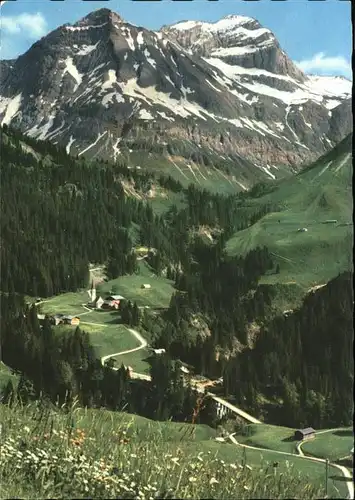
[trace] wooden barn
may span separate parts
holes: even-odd
[[[67,316],[63,316],[62,321],[64,324],[68,324],[74,326],[78,326],[80,323],[80,318],[76,316],[73,316],[69,315]]]
[[[314,438],[315,436],[315,431],[313,428],[309,427],[310,428],[307,428],[296,430],[294,436],[296,440],[301,441],[302,441]]]

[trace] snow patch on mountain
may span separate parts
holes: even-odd
[[[63,127],[65,127],[65,122],[63,119],[61,125],[49,133],[47,134],[46,139],[49,140],[49,139],[51,140],[57,135],[60,133],[62,134],[64,132]],[[69,128],[69,127],[70,126],[66,127]]]
[[[108,22],[106,22],[101,24],[95,25],[77,26],[64,26],[64,28],[65,30],[74,32],[77,31],[85,31],[91,29],[97,29],[105,26],[108,25]]]
[[[291,82],[298,85],[298,82],[289,76],[285,75],[276,74],[269,71],[257,68],[248,68],[241,66],[233,64],[233,65],[227,63],[217,58],[211,57],[203,58],[206,62],[219,69],[227,76],[233,79],[237,76],[241,75],[260,76],[264,76],[278,79]]]
[[[73,143],[76,139],[71,135],[68,143],[66,147],[66,152],[69,156],[70,153],[70,150]]]
[[[253,53],[259,51],[259,47],[246,46],[240,47],[236,46],[236,47],[221,48],[214,50],[211,54],[211,56],[216,58],[219,57],[237,56],[244,55],[249,53]]]
[[[325,106],[328,110],[332,110],[333,109],[339,105],[341,104],[341,102],[333,99],[325,101]],[[330,114],[329,116],[331,116]]]
[[[170,121],[174,121],[176,120],[172,117],[167,116],[165,112],[157,111],[157,112],[162,118],[167,120]]]
[[[255,39],[260,37],[266,34],[270,34],[271,33],[269,29],[263,28],[258,28],[253,30],[247,29],[243,27],[238,27],[237,33],[240,38],[253,38]]]
[[[309,75],[306,84],[314,93],[318,93],[325,96],[329,96],[346,98],[350,98],[352,94],[352,82],[344,77],[332,76],[317,76]]]
[[[130,29],[126,26],[122,26],[124,27],[119,27],[121,30],[131,51],[135,52],[135,47],[133,38],[132,37]]]
[[[276,176],[270,172],[270,167],[268,164],[265,168],[265,166],[262,166],[262,168],[266,174],[274,180],[276,179]]]
[[[97,144],[100,140],[108,131],[107,130],[100,134],[99,132],[97,139],[87,147],[78,154],[78,156],[80,156],[84,153],[86,152]]]
[[[248,23],[255,22],[254,19],[247,17],[243,16],[229,15],[220,20],[216,21],[215,23],[211,23],[198,21],[183,21],[171,26],[170,25],[170,29],[175,29],[179,31],[184,31],[199,28],[203,31],[213,33],[225,32],[233,30],[243,25]]]
[[[139,31],[136,39],[137,43],[139,47],[144,44],[143,32],[141,31]]]
[[[100,42],[98,42],[94,45],[85,45],[74,55],[79,56],[85,56],[89,54],[95,50]]]
[[[53,115],[49,116],[47,121],[41,126],[38,124],[34,125],[33,127],[26,131],[26,134],[39,140],[44,140],[48,137],[49,133],[49,131],[52,127],[54,122],[55,117],[56,116]]]
[[[109,69],[104,78],[106,79],[102,85],[102,89],[108,89],[112,87],[114,83],[117,83],[117,79],[115,70],[111,69]]]
[[[216,87],[208,80],[206,80],[206,83],[217,92],[219,93],[222,91]]]
[[[109,92],[103,97],[102,101],[102,105],[107,108],[108,108],[110,104],[113,104],[113,100],[115,99],[117,104],[125,101],[123,97],[123,96],[116,92]]]
[[[117,156],[121,153],[119,147],[118,149],[118,145],[121,141],[121,137],[119,137],[116,142],[113,146],[113,149],[114,161],[116,161]]]
[[[175,114],[183,118],[194,115],[205,121],[208,119],[203,115],[207,115],[216,121],[216,116],[209,112],[196,103],[190,102],[185,99],[178,100],[171,97],[165,93],[159,91],[153,86],[143,88],[138,85],[136,79],[134,78],[119,84],[121,86],[123,95],[131,96],[131,97],[145,101],[149,105],[159,105],[167,108]],[[188,90],[183,87],[186,93]]]
[[[77,89],[80,85],[82,82],[82,74],[80,74],[75,65],[73,62],[73,58],[69,56],[68,56],[64,62],[65,63],[65,67],[62,76],[63,76],[67,73],[68,73],[73,77],[76,82],[76,84],[73,91],[75,93]]]
[[[154,118],[154,117],[150,112],[145,109],[141,109],[139,113],[139,118],[143,120],[153,120]]]
[[[151,65],[152,66],[153,66],[155,70],[157,68],[155,60],[151,57],[151,54],[147,48],[144,50],[144,54],[146,58],[146,59]]]
[[[189,30],[196,27],[197,26],[201,25],[202,23],[198,21],[182,21],[172,26],[169,28],[175,29],[180,31]]]
[[[9,99],[7,98],[1,98],[0,105],[0,113],[5,112],[4,116],[1,121],[1,125],[7,124],[6,125],[10,124],[11,120],[17,115],[20,109],[22,100],[22,93],[18,93],[15,97]]]

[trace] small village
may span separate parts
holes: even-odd
[[[96,287],[94,281],[92,282],[91,290],[88,290],[89,300],[85,307],[90,309],[99,310],[118,311],[122,303],[126,298],[118,294],[110,294],[104,298],[100,295],[97,295]],[[53,315],[36,314],[41,323],[47,317],[52,325],[56,326],[61,325],[79,326],[80,322],[80,316],[75,316],[62,313],[57,313]],[[141,285],[141,289],[150,289],[151,285],[145,283]],[[41,298],[36,301],[39,305],[41,302]]]

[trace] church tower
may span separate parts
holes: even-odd
[[[96,298],[96,290],[94,282],[94,280],[92,280],[92,285],[90,290],[88,290],[88,293],[90,298],[90,302],[93,303],[95,302]]]

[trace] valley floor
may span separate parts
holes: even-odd
[[[290,467],[302,474],[307,474],[314,485],[319,486],[324,484],[325,470],[325,459],[331,460],[328,482],[328,493],[333,498],[354,498],[352,475],[348,469],[333,462],[349,455],[353,438],[350,429],[332,429],[317,432],[315,440],[301,444],[290,440],[295,429],[263,424],[237,407],[236,414],[240,417],[244,417],[250,422],[248,434],[231,434],[227,438],[232,444],[207,441],[196,444],[188,444],[190,450],[216,453],[223,459],[244,460],[252,467],[262,467],[264,462],[271,463],[278,462],[279,471],[286,471]],[[80,327],[90,334],[91,341],[99,354],[103,363],[112,357],[116,362],[116,366],[123,364],[133,367],[133,378],[149,379],[149,364],[143,360],[150,354],[147,350],[148,341],[136,330],[117,323],[117,313],[89,310],[83,302],[86,292],[74,294],[65,294],[42,302],[43,312],[63,312],[77,315],[81,318]],[[223,402],[229,404],[221,398],[215,398]],[[56,327],[70,329],[74,327]],[[158,303],[150,301],[153,306]],[[138,420],[142,417],[133,417]]]

